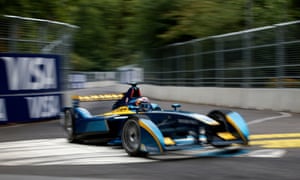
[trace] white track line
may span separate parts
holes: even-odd
[[[265,158],[278,158],[282,157],[286,154],[286,150],[280,149],[259,149],[261,150],[256,150],[252,151],[249,153],[245,155],[241,155],[241,157],[248,157]]]
[[[113,164],[149,162],[154,161],[149,159],[143,158],[136,158],[128,156],[124,149],[119,148],[115,148],[107,146],[92,146],[77,144],[72,144],[68,143],[66,139],[62,138],[56,139],[46,139],[30,140],[10,142],[0,142],[0,166],[17,166],[24,165],[31,166],[54,165],[86,165]]]
[[[259,119],[253,120],[249,122],[248,121],[248,125],[250,125],[260,123],[267,121],[268,121],[277,119],[290,117],[293,116],[289,113],[283,112],[278,112],[282,115],[276,116],[275,116]]]

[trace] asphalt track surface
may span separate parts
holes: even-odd
[[[208,156],[193,158],[166,158],[162,160],[158,158],[136,158],[128,157],[121,147],[101,146],[96,143],[80,144],[71,144],[66,141],[64,132],[60,124],[60,120],[55,120],[35,123],[21,124],[0,127],[0,180],[86,180],[103,179],[107,180],[114,179],[171,179],[175,180],[188,179],[203,179],[207,180],[212,179],[250,179],[282,180],[291,179],[299,180],[300,174],[300,114],[285,112],[278,112],[263,110],[250,110],[234,108],[227,108],[238,112],[247,120],[251,135],[251,141],[250,146],[242,150],[232,150],[224,152],[213,153]],[[213,109],[224,109],[224,107],[194,104],[182,103],[182,109],[206,114]],[[111,92],[113,87],[108,88],[96,89],[86,89],[73,92],[83,94],[102,93]],[[98,103],[91,103],[87,105],[91,112],[96,113],[99,108],[104,109],[109,108],[111,104],[106,103],[102,104]],[[156,100],[151,101],[157,103],[165,109],[170,109],[170,105],[175,102],[168,102]]]

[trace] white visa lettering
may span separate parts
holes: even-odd
[[[56,72],[55,59],[51,58],[33,57],[20,57],[16,58],[12,57],[2,57],[6,65],[8,84],[9,90],[31,90],[48,89],[57,88],[57,81]]]
[[[0,121],[7,121],[6,110],[5,103],[4,99],[0,99]]]
[[[59,100],[59,96],[39,96],[37,97],[26,97],[27,103],[28,105],[30,118],[42,118],[53,117],[58,116],[60,111],[59,106],[60,108]]]

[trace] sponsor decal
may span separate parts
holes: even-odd
[[[56,63],[56,59],[49,57],[21,57],[5,56],[0,58],[4,61],[6,68],[8,87],[8,89],[12,91],[25,90],[34,90],[49,89],[53,89],[57,88],[58,84],[57,80]]]
[[[26,101],[27,99],[29,114],[30,118],[34,118],[32,119],[39,118],[45,118],[58,116],[60,112],[60,105],[59,96],[57,95],[53,95],[51,96],[45,96],[29,97],[25,97]]]
[[[59,116],[62,101],[61,96],[60,65],[61,58],[59,55],[49,54],[28,54],[6,53],[0,53],[0,83],[1,81],[0,90],[0,107],[0,121],[5,123],[14,122],[25,122],[53,118]]]

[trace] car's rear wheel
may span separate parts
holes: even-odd
[[[124,124],[122,134],[122,143],[123,147],[127,153],[131,156],[145,156],[146,154],[147,153],[143,152],[140,150],[141,146],[141,130],[137,120],[135,119],[130,119]]]
[[[78,138],[77,140],[75,133],[74,122],[75,120],[73,111],[71,109],[67,109],[65,112],[64,121],[65,121],[64,123],[64,127],[67,134],[67,138],[70,143],[74,143],[78,142]]]

